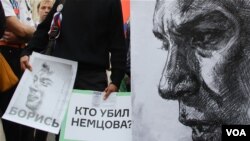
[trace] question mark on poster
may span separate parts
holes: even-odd
[[[128,121],[129,128],[131,128],[131,124],[132,124],[131,120]]]

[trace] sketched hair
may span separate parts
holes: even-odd
[[[242,54],[247,54],[245,55],[250,56],[250,37],[249,39],[250,31],[250,25],[249,27],[250,19],[250,1],[248,0],[176,0],[176,1],[178,5],[177,5],[180,11],[183,14],[191,9],[194,9],[200,6],[205,3],[211,4],[212,3],[221,7],[230,13],[237,22],[238,27],[240,28],[239,31],[239,43],[242,48]],[[165,31],[165,27],[169,25],[163,22],[169,22],[164,20],[163,18],[166,13],[165,12],[169,10],[167,9],[166,9],[164,5],[168,6],[168,0],[156,0],[155,11],[153,21],[153,23],[158,26],[154,26],[153,33],[154,31],[155,36],[161,39],[162,39],[161,35],[157,33],[164,33]]]
[[[48,74],[49,75],[53,74],[54,73],[51,69],[49,65],[45,62],[43,64],[42,62],[41,69],[40,71]]]
[[[243,38],[244,38],[245,41],[250,41],[250,39],[246,35],[250,34],[250,29],[249,25],[250,21],[250,1],[248,0],[177,0],[179,5],[180,10],[184,13],[190,9],[191,8],[195,8],[195,7],[200,5],[205,2],[208,3],[208,2],[213,3],[222,7],[226,10],[231,13],[238,22],[241,29],[240,31],[241,33],[240,37]]]

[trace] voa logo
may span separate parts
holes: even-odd
[[[246,136],[246,133],[244,129],[239,129],[241,130],[237,129],[226,129],[227,135],[229,136],[233,135],[234,136]]]

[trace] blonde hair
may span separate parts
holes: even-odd
[[[38,10],[42,2],[43,3],[51,2],[53,6],[53,3],[54,5],[55,0],[40,0],[38,4],[37,5],[37,10]]]

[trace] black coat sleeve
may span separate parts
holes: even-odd
[[[126,64],[126,54],[125,41],[125,37],[123,29],[123,21],[121,4],[120,0],[113,0],[113,2],[110,19],[111,24],[110,25],[110,36],[111,44],[109,50],[111,54],[111,79],[112,83],[119,87],[122,80],[125,74]]]

